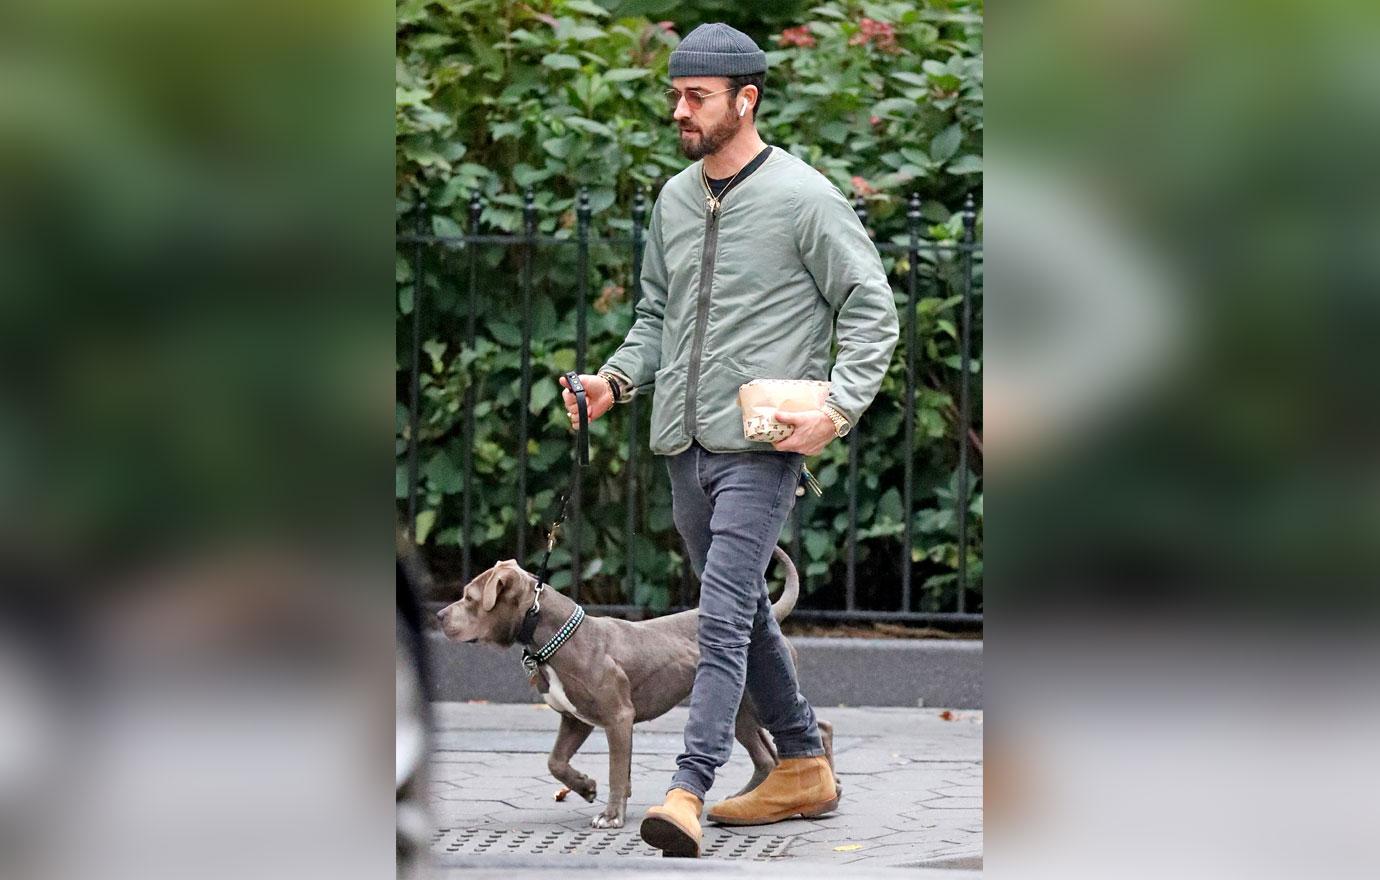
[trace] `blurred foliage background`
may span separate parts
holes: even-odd
[[[576,193],[589,189],[594,237],[629,237],[636,194],[652,199],[664,181],[685,166],[664,104],[668,56],[683,34],[704,21],[726,21],[748,33],[768,52],[769,69],[757,123],[764,139],[810,162],[851,198],[861,197],[877,242],[907,242],[906,199],[918,194],[926,243],[952,246],[962,235],[961,205],[970,193],[981,211],[983,108],[982,2],[858,3],[597,2],[568,0],[519,4],[474,0],[406,0],[397,5],[396,183],[398,231],[460,237],[467,229],[472,193],[482,199],[481,228],[487,233],[522,233],[524,191],[533,191],[540,235],[574,239]],[[575,366],[576,311],[588,308],[588,372],[620,344],[632,322],[632,252],[626,243],[595,244],[588,260],[590,301],[578,302],[577,248],[570,245],[542,245],[533,260],[531,435],[527,498],[516,498],[515,420],[520,406],[520,249],[499,244],[478,246],[476,346],[462,346],[470,300],[469,253],[457,242],[397,251],[396,496],[406,510],[410,371],[414,304],[422,300],[421,481],[416,538],[443,579],[458,574],[465,390],[476,391],[472,555],[477,569],[512,555],[517,528],[527,529],[528,567],[539,562],[543,521],[568,484],[571,441],[557,395],[556,375]],[[913,578],[916,610],[952,610],[960,554],[956,539],[958,326],[962,276],[954,252],[922,250],[916,301],[906,297],[907,255],[884,253],[900,309],[915,310],[918,338],[915,448],[902,449],[905,350],[900,345],[882,389],[860,426],[858,606],[898,609],[904,455],[915,461]],[[586,474],[582,549],[585,601],[668,606],[678,594],[682,565],[664,463],[642,448],[634,595],[624,595],[626,410],[593,424],[593,465]],[[842,608],[847,446],[836,442],[811,464],[826,492],[801,501],[803,572],[809,606]],[[981,359],[974,357],[969,566],[969,611],[981,608]],[[973,351],[981,353],[981,256],[975,261]],[[557,588],[571,583],[569,548],[560,543],[552,557]]]

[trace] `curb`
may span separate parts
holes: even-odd
[[[982,709],[982,642],[969,640],[881,639],[794,637],[789,640],[798,650],[798,667],[803,695],[815,706],[877,706]],[[435,701],[485,701],[497,703],[536,703],[541,701],[520,667],[521,649],[448,642],[440,632],[427,633],[433,673],[430,698]]]

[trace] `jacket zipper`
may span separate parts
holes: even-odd
[[[709,193],[706,220],[705,242],[702,258],[695,334],[693,338],[689,368],[684,426],[687,435],[692,441],[695,437],[697,389],[716,255],[719,214],[717,202]]]

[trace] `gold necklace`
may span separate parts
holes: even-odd
[[[706,206],[711,213],[716,214],[720,212],[722,203],[721,199],[714,196],[708,182],[707,171],[702,161],[701,170],[701,179],[706,195]],[[752,164],[752,159],[741,167],[730,179],[721,191],[722,194],[726,194],[743,170]]]

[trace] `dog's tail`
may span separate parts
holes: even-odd
[[[774,557],[784,566],[786,574],[784,587],[780,596],[773,605],[773,615],[778,623],[782,621],[794,610],[799,593],[799,577],[797,569],[788,554],[778,545],[774,550]]]

